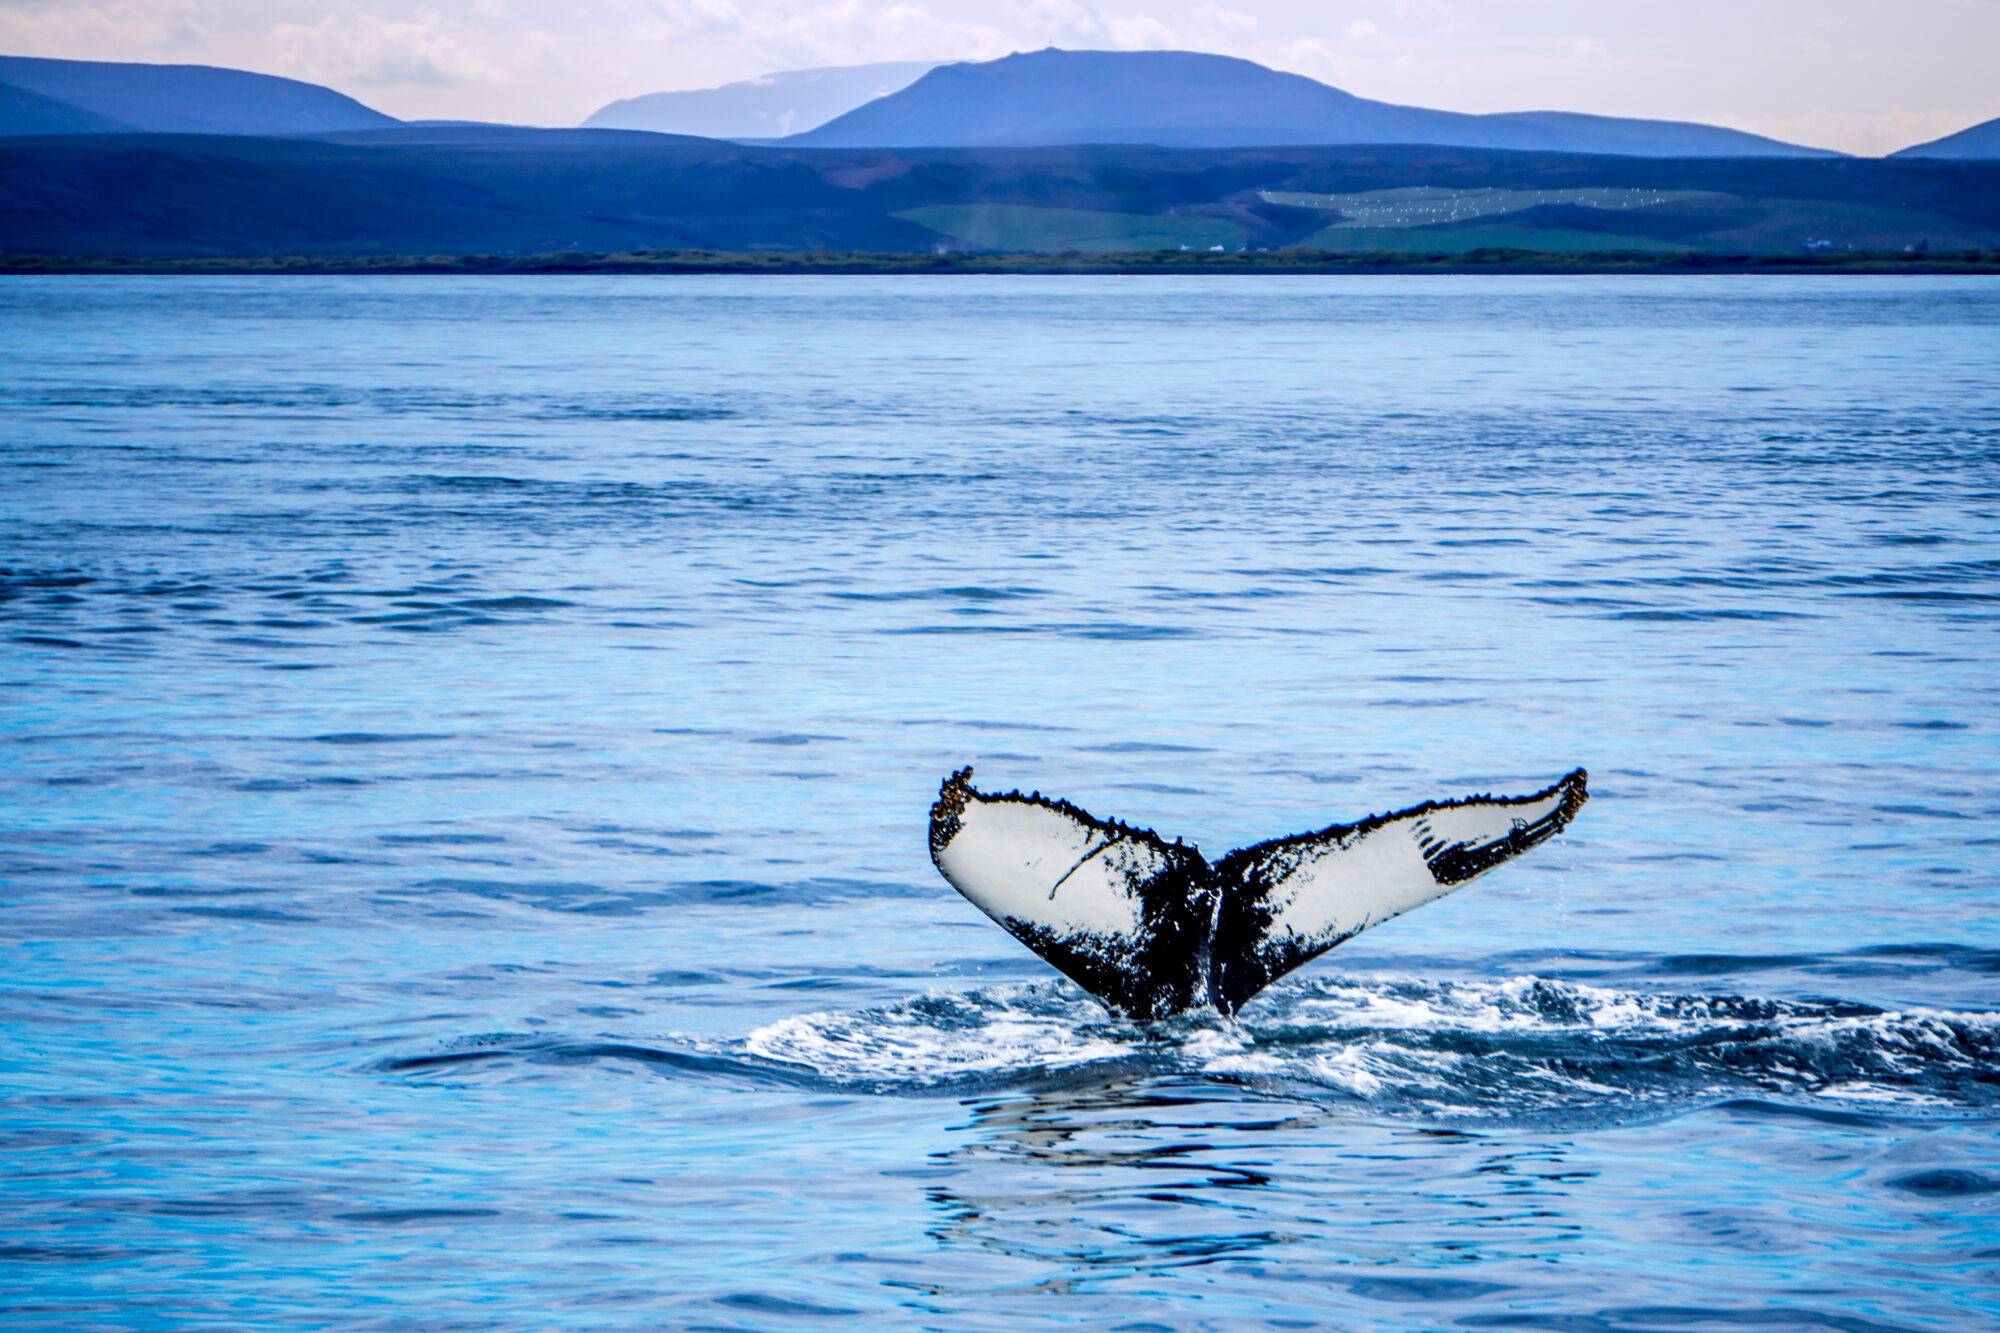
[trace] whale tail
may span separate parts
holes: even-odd
[[[1361,931],[1443,895],[1562,831],[1587,800],[1587,773],[1579,768],[1544,790],[1522,797],[1481,796],[1438,802],[1239,849],[1210,864],[1195,848],[1037,794],[984,794],[973,788],[969,766],[946,778],[931,813],[930,842],[933,861],[949,883],[982,911],[1118,1014],[1151,1020],[1207,1005],[1231,1015],[1269,983]]]

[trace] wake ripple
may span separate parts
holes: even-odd
[[[1507,1116],[1511,1114],[1661,1107],[1753,1094],[1948,1110],[1976,1110],[2000,1105],[2000,1014],[1922,1010],[1889,1011],[1851,1002],[1623,991],[1527,976],[1492,982],[1358,981],[1335,979],[1299,985],[1252,1023],[1241,1051],[1219,1053],[1202,1064],[1206,1074],[1314,1084],[1367,1100],[1439,1115]]]
[[[1145,1026],[1117,1021],[1077,990],[1061,983],[1006,985],[963,993],[933,993],[881,1008],[796,1015],[729,1040],[652,1043],[619,1038],[479,1037],[440,1053],[391,1061],[378,1070],[433,1074],[485,1064],[635,1062],[670,1077],[698,1076],[887,1094],[959,1093],[1081,1077],[1192,1077],[1428,1118],[1623,1118],[1742,1098],[1802,1099],[1877,1113],[1964,1114],[2000,1109],[2000,1014],[1916,1009],[1893,1011],[1848,1002],[1628,991],[1526,976],[1483,982],[1335,978],[1279,985],[1233,1022],[1208,1013]]]

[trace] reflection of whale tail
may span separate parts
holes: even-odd
[[[1116,821],[1101,821],[1067,802],[1014,792],[988,796],[973,789],[969,767],[946,778],[930,819],[933,862],[959,892],[1066,975],[1121,1014],[1150,1020],[1206,1005],[1231,1015],[1271,981],[1359,932],[1447,893],[1561,831],[1587,800],[1585,770],[1578,769],[1543,791],[1514,799],[1486,796],[1439,802],[1240,849],[1210,865],[1195,848]]]

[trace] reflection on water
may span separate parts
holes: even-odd
[[[1397,1319],[1476,1326],[1676,1328],[1747,1322],[1763,1327],[1822,1326],[1814,1287],[1852,1270],[1798,1237],[1799,1225],[1825,1226],[1879,1275],[1904,1266],[1963,1265],[1950,1248],[1970,1234],[1963,1225],[1927,1226],[1893,1201],[1907,1181],[1881,1178],[1889,1135],[1862,1117],[1818,1129],[1809,1152],[1768,1153],[1753,1128],[1782,1109],[1751,1104],[1575,1141],[1422,1127],[1389,1128],[1302,1101],[1234,1098],[1200,1085],[1109,1079],[1019,1091],[967,1102],[962,1145],[935,1155],[939,1178],[927,1186],[937,1239],[957,1254],[973,1246],[993,1260],[989,1275],[1033,1273],[1045,1289],[1171,1291],[1199,1301],[1254,1298],[1259,1317],[1394,1326]],[[1660,1197],[1659,1159],[1698,1162],[1712,1151],[1698,1189]],[[1854,1176],[1870,1179],[1873,1208],[1832,1205],[1826,1191]],[[1677,1263],[1698,1259],[1712,1275],[1694,1303],[1671,1276]],[[1903,1268],[1901,1300],[1921,1309],[1923,1282]],[[1597,1297],[1584,1306],[1550,1299],[1550,1282]],[[1759,1272],[1774,1257],[1789,1265],[1788,1285],[1773,1287]]]
[[[1804,1115],[1764,1102],[1725,1103],[1714,1111],[1576,1139],[1380,1124],[1306,1101],[1236,1097],[1199,1083],[1114,1078],[1081,1080],[967,1101],[960,1145],[934,1155],[933,1234],[956,1255],[974,1247],[994,1260],[988,1279],[1031,1274],[1045,1290],[1169,1292],[1224,1308],[1247,1299],[1261,1319],[1395,1326],[1681,1328],[1748,1323],[1760,1327],[1824,1327],[1822,1284],[1851,1281],[1857,1257],[1898,1306],[1944,1313],[1935,1285],[1947,1272],[1991,1272],[1992,1260],[1954,1248],[1982,1234],[1978,1224],[1902,1205],[1926,1187],[1965,1199],[1961,1177],[1893,1175],[1895,1133],[1864,1115]],[[1681,1263],[1700,1262],[1710,1285],[1692,1292],[1674,1277]],[[1758,1132],[1789,1118],[1792,1143],[1781,1149]],[[1660,1180],[1660,1162],[1678,1161],[1685,1177]],[[1969,1173],[1975,1188],[2000,1189],[2000,1177]],[[1788,1279],[1774,1286],[1763,1269],[1777,1259]],[[1554,1298],[1550,1284],[1589,1299]],[[1903,1327],[1890,1320],[1836,1327]],[[1206,1326],[1229,1326],[1218,1309]]]
[[[1167,1268],[1253,1254],[1281,1240],[1254,1194],[1237,1199],[1229,1192],[1264,1189],[1276,1183],[1270,1171],[1236,1164],[1245,1151],[1264,1152],[1327,1121],[1327,1115],[1304,1107],[1265,1106],[1151,1080],[1095,1079],[968,1103],[972,1142],[937,1159],[966,1183],[943,1183],[928,1191],[941,1219],[935,1234],[945,1242],[978,1244],[1013,1258],[1054,1261],[1094,1270]]]
[[[971,1105],[976,1143],[941,1159],[1008,1187],[1008,1194],[982,1195],[965,1189],[939,1188],[931,1196],[962,1234],[988,1244],[1040,1244],[1035,1254],[1094,1266],[1104,1262],[1138,1267],[1207,1262],[1291,1247],[1307,1232],[1318,1235],[1321,1259],[1358,1263],[1405,1263],[1447,1258],[1478,1242],[1465,1227],[1505,1232],[1507,1244],[1529,1255],[1576,1240],[1577,1229],[1550,1211],[1566,1183],[1592,1175],[1567,1169],[1561,1145],[1503,1146],[1457,1130],[1414,1127],[1372,1152],[1347,1132],[1352,1120],[1308,1103],[1227,1098],[1200,1086],[1112,1081],[1015,1095]],[[1456,1182],[1449,1226],[1424,1239],[1395,1223],[1397,1195],[1415,1186],[1435,1187],[1440,1178]],[[1325,1242],[1351,1232],[1332,1254]],[[1425,1227],[1437,1220],[1424,1208]]]

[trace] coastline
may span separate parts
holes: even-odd
[[[1694,253],[1593,252],[1579,253],[1489,249],[1451,255],[1393,252],[1356,253],[1310,250],[1213,252],[1152,251],[1042,254],[949,254],[824,251],[730,252],[683,250],[618,253],[564,251],[530,255],[412,255],[247,257],[39,255],[0,255],[0,275],[179,274],[240,275],[287,274],[985,274],[1377,274],[1381,273],[1602,274],[2000,274],[2000,251],[1981,250],[1915,254],[1894,251],[1745,255]]]

